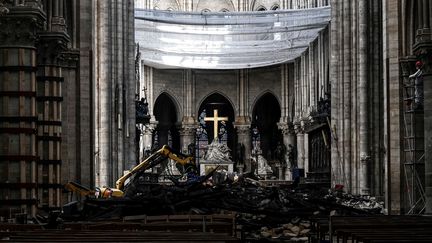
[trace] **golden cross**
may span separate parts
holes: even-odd
[[[205,116],[204,121],[210,121],[214,122],[214,138],[217,138],[218,136],[218,122],[221,121],[228,121],[228,117],[219,117],[218,115],[218,111],[216,108],[214,111],[214,117],[206,117]]]

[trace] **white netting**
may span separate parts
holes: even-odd
[[[160,68],[183,68],[206,69],[238,69],[259,67],[277,64],[291,61],[298,57],[306,50],[310,43],[316,39],[320,31],[327,26],[330,20],[331,8],[329,6],[317,8],[276,11],[207,13],[177,12],[137,9],[135,13],[136,23],[136,39],[139,43],[145,65]]]

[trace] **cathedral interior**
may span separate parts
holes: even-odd
[[[213,173],[228,178],[248,177],[245,181],[267,188],[321,187],[359,200],[372,200],[382,207],[381,214],[389,217],[422,216],[432,213],[432,101],[432,15],[432,2],[427,0],[124,0],[0,0],[0,233],[21,218],[49,220],[53,212],[65,212],[64,205],[89,200],[96,206],[94,194],[111,199],[118,193],[130,196],[132,189],[119,190],[118,182],[131,185],[147,176],[155,184],[167,186],[175,176],[175,186],[207,182]],[[267,225],[256,241],[233,237],[250,243],[291,234],[301,240],[302,233],[268,230]],[[290,222],[311,239],[308,222]],[[317,238],[308,242],[329,242],[333,240],[331,233]],[[233,183],[231,193],[250,190]],[[432,223],[417,237],[432,240],[432,235],[426,232]],[[151,159],[160,155],[170,158],[158,164]],[[191,174],[187,163],[193,163],[195,175]],[[151,209],[166,214],[162,207]],[[427,222],[416,217],[415,222]]]

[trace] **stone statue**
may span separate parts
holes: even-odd
[[[288,165],[290,168],[294,168],[297,167],[296,156],[296,147],[295,147],[291,144],[289,144],[287,150],[287,156],[288,162],[287,160]]]
[[[136,117],[139,118],[144,118],[148,116],[149,116],[148,102],[147,101],[145,97],[144,97],[140,99],[142,100],[136,102]]]
[[[262,152],[260,150],[256,151],[255,149],[254,154],[254,156],[252,156],[252,160],[257,164],[258,168],[258,175],[265,177],[272,174],[273,172],[266,159],[262,156]]]
[[[204,127],[204,131],[205,131],[206,125],[205,119],[206,115],[206,109],[203,109],[198,118],[199,122],[199,124],[203,129]]]
[[[275,159],[278,160],[283,166],[285,163],[285,157],[286,149],[285,145],[280,142],[279,141],[274,152],[275,154]]]
[[[226,123],[223,121],[221,121],[221,125],[219,129],[219,132],[218,136],[220,140],[227,140],[227,134]]]
[[[244,162],[244,155],[245,149],[243,144],[242,143],[238,143],[236,149],[236,155],[237,163],[239,164],[243,164]]]
[[[230,150],[226,144],[219,143],[218,139],[214,139],[212,143],[208,145],[208,148],[205,155],[204,154],[204,159],[208,161],[221,162],[232,162],[232,161],[230,157]]]

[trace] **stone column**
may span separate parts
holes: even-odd
[[[195,136],[197,125],[194,123],[183,123],[180,130],[180,144],[181,152],[185,154],[189,154],[188,147],[188,145],[193,144],[195,144]]]
[[[95,1],[95,16],[93,30],[95,35],[94,40],[94,89],[95,123],[95,154],[97,186],[114,186],[115,180],[127,170],[131,169],[136,164],[135,127],[135,90],[136,86],[135,71],[135,47],[133,31],[133,25],[134,1],[128,0],[126,1]]]
[[[359,141],[360,159],[360,194],[365,195],[370,195],[370,167],[371,160],[369,143],[370,139],[369,130],[369,91],[368,93],[369,86],[367,66],[368,58],[368,37],[367,33],[368,29],[367,12],[368,14],[367,1],[365,0],[359,0],[359,14],[360,18],[359,23],[359,79],[358,88],[360,112],[359,115],[359,133],[360,137]]]
[[[151,150],[153,142],[153,134],[155,129],[157,125],[157,123],[153,122],[148,123],[150,124],[143,125],[141,124],[139,128],[140,132],[139,160],[140,162],[144,160],[145,158],[145,152],[149,150]]]
[[[300,123],[301,122],[295,122],[294,125],[294,127],[297,139],[297,167],[301,169],[304,169],[305,167],[305,151],[304,144],[305,146],[304,139],[304,132],[303,128]]]
[[[245,123],[247,122],[241,123],[237,122],[233,125],[236,129],[237,133],[237,138],[238,143],[240,143],[244,145],[244,150],[245,148],[244,155],[244,171],[247,172],[251,172],[251,152],[252,148],[251,135],[250,129],[251,127],[250,123]]]
[[[195,76],[194,72],[190,69],[184,69],[183,72],[183,95],[184,93],[183,111],[184,117],[183,115],[180,131],[180,150],[184,153],[188,154],[188,145],[195,142],[195,134],[197,126],[197,122],[195,108]]]
[[[60,207],[61,187],[60,175],[62,160],[61,156],[62,118],[61,114],[63,98],[62,91],[62,85],[64,81],[61,64],[63,60],[61,52],[65,50],[69,39],[65,32],[42,32],[40,36],[38,51],[37,95],[37,107],[38,121],[37,146],[39,158],[38,165],[38,181],[39,187],[43,189],[38,191],[39,207],[51,209]],[[43,193],[48,189],[48,194]]]
[[[8,210],[8,212],[24,212],[34,217],[36,213],[37,197],[37,171],[36,128],[37,117],[36,110],[36,42],[38,38],[37,33],[43,30],[46,15],[42,11],[39,4],[35,6],[12,6],[6,3],[9,12],[0,16],[0,106],[3,106],[0,110],[0,164],[7,166],[6,178],[1,178],[8,183],[0,183],[0,190],[1,198],[0,209]]]
[[[78,108],[78,101],[77,97],[79,93],[77,85],[78,76],[79,54],[79,50],[69,50],[62,53],[63,60],[62,61],[62,73],[64,77],[64,81],[62,84],[62,92],[63,100],[61,112],[62,124],[62,138],[61,149],[62,153],[61,180],[61,184],[65,184],[68,182],[72,181],[80,183],[81,177],[81,166],[80,164],[81,160],[78,154],[80,144],[79,141],[77,120]],[[62,202],[67,202],[68,198],[66,193],[63,193],[63,197]],[[71,200],[78,200],[80,195],[73,194],[74,198]]]
[[[283,137],[283,142],[287,150],[286,149],[287,154],[290,150],[291,145],[294,150],[296,147],[296,137],[295,133],[294,126],[292,123],[284,122],[279,122],[277,127],[281,130]],[[296,161],[294,160],[290,160],[289,156],[287,155],[284,157],[287,159],[285,167],[285,180],[292,180],[292,177],[291,170],[295,165]]]

